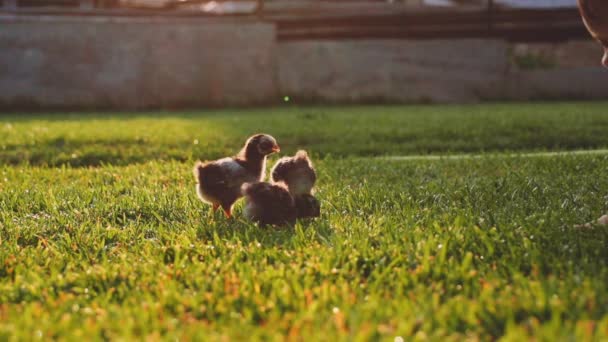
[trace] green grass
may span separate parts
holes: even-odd
[[[318,156],[362,156],[501,151],[584,149],[608,147],[608,116],[606,112],[608,101],[552,104],[491,104],[456,106],[385,106],[300,108],[296,107],[239,111],[231,110],[184,113],[86,114],[8,115],[0,116],[0,163],[11,164],[93,166],[104,164],[121,165],[158,160],[188,161],[199,158],[217,158],[234,153],[235,149],[243,143],[246,137],[256,132],[267,132],[273,134],[289,154],[300,148],[306,148]]]
[[[480,141],[500,141],[485,131],[503,132],[505,145],[486,150],[529,150],[565,148],[605,147],[605,134],[598,129],[607,123],[594,103],[548,105],[496,105],[449,107],[375,107],[286,110],[285,116],[295,118],[308,112],[324,113],[327,124],[308,128],[296,124],[292,135],[280,120],[280,109],[273,110],[266,126],[256,120],[264,112],[190,114],[158,122],[142,118],[110,119],[95,114],[63,122],[49,115],[31,120],[7,115],[2,120],[13,125],[4,145],[15,146],[23,142],[34,127],[49,127],[45,134],[36,138],[40,153],[25,166],[12,158],[18,154],[3,153],[0,179],[0,339],[90,338],[271,339],[357,339],[454,340],[473,339],[606,340],[608,336],[608,229],[604,227],[574,228],[575,224],[591,221],[608,210],[608,154],[543,157],[512,157],[496,155],[491,158],[399,161],[349,155],[485,150]],[[283,229],[258,227],[241,220],[239,202],[233,222],[213,214],[196,198],[191,170],[193,155],[212,156],[236,149],[246,130],[271,132],[289,152],[298,146],[313,149],[317,156],[318,196],[322,204],[322,218]],[[89,167],[46,167],[66,161],[79,165],[96,165],[93,159],[62,159],[54,153],[74,153],[45,143],[62,137],[66,147],[84,141],[90,158],[100,156],[117,166]],[[538,112],[538,140],[520,140],[525,134],[508,135],[516,124],[509,111],[533,124],[535,107]],[[448,126],[471,137],[469,147],[457,149],[438,138]],[[398,143],[399,121],[405,132],[429,132],[421,141]],[[572,137],[568,146],[552,134],[561,119]],[[365,138],[374,135],[388,150],[367,151]],[[208,134],[221,138],[207,141],[208,150],[186,142]],[[151,132],[141,149],[129,143],[145,131]],[[325,138],[320,141],[293,143],[307,137],[306,131]],[[362,132],[355,137],[338,138],[343,131]],[[441,148],[430,148],[424,142],[444,143]],[[364,113],[380,110],[379,118]],[[502,129],[487,124],[503,121]],[[476,134],[464,130],[477,124]],[[580,107],[578,114],[563,114]],[[235,117],[237,125],[226,125]]]

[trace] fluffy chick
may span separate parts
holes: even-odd
[[[320,204],[318,200],[311,194],[301,194],[303,195],[298,195],[294,197],[295,204],[296,208],[296,214],[297,218],[311,218],[320,216]]]
[[[242,187],[242,192],[245,197],[245,201],[244,216],[248,219],[257,222],[261,225],[275,225],[294,224],[296,219],[296,210],[294,200],[284,183],[277,183],[273,184],[266,182],[257,182],[255,183],[245,183]]]
[[[198,196],[203,202],[212,204],[214,212],[221,206],[226,216],[230,219],[232,208],[237,199],[242,196],[241,187],[245,182],[257,182],[263,180],[265,176],[266,160],[267,155],[280,151],[280,149],[276,141],[272,136],[265,134],[256,134],[248,139],[240,152],[235,156],[207,162],[197,162],[194,168],[194,176],[197,182],[196,187]]]
[[[311,194],[316,180],[316,173],[306,151],[300,150],[292,157],[284,157],[278,160],[271,171],[272,182],[284,182],[288,187],[291,194],[294,195]]]
[[[316,173],[312,163],[306,151],[300,150],[292,157],[283,157],[275,164],[272,170],[271,175],[273,182],[284,182],[288,188],[295,201],[297,212],[297,217],[301,218],[316,217],[320,216],[320,203],[313,195],[313,188],[316,181]]]

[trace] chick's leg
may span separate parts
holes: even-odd
[[[230,219],[231,217],[231,208],[229,207],[223,207],[223,208],[226,218]]]
[[[215,216],[215,214],[220,205],[218,204],[213,203],[212,206],[210,214],[211,218],[214,218]]]

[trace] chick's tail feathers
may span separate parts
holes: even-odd
[[[204,172],[204,163],[200,161],[197,161],[193,169],[193,173],[194,177],[198,184],[199,183],[200,183],[201,176]]]
[[[224,184],[226,183],[226,178],[222,171],[220,167],[212,163],[205,163],[200,161],[195,164],[193,172],[196,180],[198,184],[204,188],[210,188],[208,187]]]

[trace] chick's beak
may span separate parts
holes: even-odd
[[[274,145],[272,148],[272,152],[280,152],[280,147],[278,145]]]

